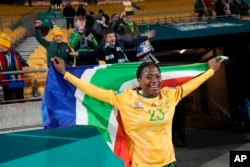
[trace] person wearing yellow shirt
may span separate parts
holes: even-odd
[[[174,87],[161,87],[162,85],[161,71],[158,65],[151,62],[143,62],[137,69],[136,75],[139,86],[137,90],[128,89],[122,92],[120,92],[113,90],[107,90],[96,86],[78,78],[66,71],[64,61],[56,56],[52,61],[54,66],[57,71],[63,75],[65,80],[69,82],[86,94],[96,99],[110,104],[118,109],[119,109],[129,147],[129,151],[131,162],[131,167],[174,167],[174,162],[176,161],[174,148],[172,141],[172,122],[176,106],[180,100],[189,94],[214,75],[215,71],[220,68],[220,62],[215,58],[210,59],[208,62],[210,69],[209,69],[201,75],[181,85]]]

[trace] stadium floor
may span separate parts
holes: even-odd
[[[245,151],[250,151],[250,133],[249,129],[234,129],[230,127],[218,127],[214,128],[187,128],[186,133],[186,141],[187,147],[175,147],[176,157],[177,161],[176,162],[177,167],[230,167],[229,163],[230,151],[236,151],[234,150]]]
[[[235,150],[239,150],[241,151],[246,150],[250,151],[250,132],[244,132],[247,130],[237,130],[229,128],[210,128],[206,129],[196,128],[189,128],[186,132],[187,147],[179,148],[175,148],[177,161],[176,162],[177,167],[229,167],[230,151]]]

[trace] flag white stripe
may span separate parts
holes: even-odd
[[[111,143],[108,142],[107,144],[108,144],[112,151],[113,149],[114,151],[115,142],[118,129],[118,122],[116,118],[117,116],[117,111],[114,107],[113,110],[111,112],[107,129],[108,129],[109,134],[111,139]]]
[[[88,114],[87,110],[82,104],[83,98],[84,100],[85,94],[83,92],[78,89],[77,88],[75,93],[76,103],[76,124],[79,125],[87,125],[88,123]],[[105,68],[108,66],[106,65],[99,65],[101,66],[97,66],[92,69],[88,69],[84,71],[80,78],[85,81],[90,82],[91,79],[96,72],[99,68]]]
[[[161,77],[162,75],[162,79],[170,79],[183,77],[190,76],[196,76],[204,72],[202,71],[192,70],[188,70],[186,71],[180,71],[166,72],[162,72]]]
[[[82,101],[84,100],[85,94],[81,91],[78,88],[75,93],[76,101],[76,124],[79,125],[88,125],[88,113],[86,108],[82,105]],[[109,147],[110,147],[113,152],[114,148],[117,131],[118,123],[116,118],[117,112],[115,111],[111,111],[111,114],[109,120],[108,129],[110,137],[112,142],[110,144],[109,142],[107,143]],[[101,68],[105,68],[109,65],[101,65],[91,69],[89,69],[85,70],[81,77],[81,79],[86,81],[89,82],[90,82],[91,78],[95,75],[96,71]]]

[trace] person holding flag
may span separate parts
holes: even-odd
[[[115,107],[119,110],[121,117],[129,148],[130,166],[135,167],[155,166],[160,167],[174,167],[174,162],[176,161],[174,149],[172,141],[172,120],[175,112],[175,108],[179,101],[185,97],[214,75],[215,72],[220,68],[220,64],[223,58],[219,57],[213,58],[208,61],[209,69],[197,77],[183,84],[172,87],[163,87],[161,72],[160,66],[152,62],[142,62],[137,69],[136,76],[139,87],[135,90],[127,89],[123,91],[107,90],[80,79],[66,71],[65,65],[63,60],[57,57],[55,57],[51,60],[55,69],[69,82],[85,94],[98,100],[109,104]]]

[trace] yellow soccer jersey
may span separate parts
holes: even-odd
[[[76,77],[67,72],[63,77],[88,95],[100,100],[108,103],[118,108],[120,112],[126,135],[128,139],[130,155],[132,162],[132,167],[161,167],[175,161],[175,154],[172,142],[172,121],[176,104],[184,97],[193,91],[214,74],[214,71],[210,69],[206,72],[198,77],[180,86],[173,88],[166,87],[162,89],[157,97],[151,98],[147,98],[142,96],[139,91],[136,91],[128,89],[118,94],[111,90],[106,90],[99,88]]]
[[[174,149],[171,140],[172,142],[172,121],[175,109],[176,103],[180,100],[181,96],[181,87],[175,88],[166,88],[162,89],[160,93],[157,97],[153,98],[146,98],[141,95],[136,91],[131,90],[127,90],[120,94],[121,95],[116,95],[114,101],[119,101],[119,104],[116,103],[117,107],[119,108],[125,132],[128,138],[129,149],[133,167],[161,167],[171,162],[175,161]]]

